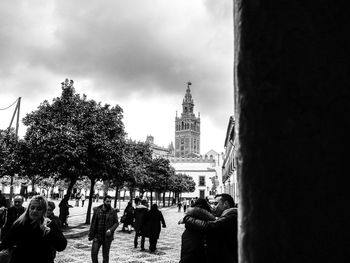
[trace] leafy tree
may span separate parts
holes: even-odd
[[[67,79],[62,84],[62,92],[61,96],[53,99],[52,103],[45,101],[41,103],[37,110],[27,115],[23,121],[28,128],[25,138],[32,147],[30,148],[40,162],[39,167],[42,167],[41,173],[46,176],[54,173],[64,180],[69,181],[66,198],[68,199],[76,182],[85,174],[90,180],[90,191],[92,194],[96,180],[103,179],[107,179],[107,171],[110,166],[111,152],[117,152],[123,143],[125,134],[124,130],[122,110],[118,105],[112,107],[109,105],[103,105],[92,100],[87,100],[86,95],[81,96],[76,93],[73,86],[74,82]],[[90,195],[86,222],[88,223],[90,219],[90,215],[92,195]],[[114,158],[118,155],[113,154]]]
[[[136,142],[129,140],[126,145],[125,149],[124,168],[124,184],[129,188],[131,193],[132,193],[134,189],[138,189],[142,196],[147,189],[148,189],[150,184],[152,184],[151,178],[149,172],[149,168],[152,162],[152,152],[148,144],[143,142]]]

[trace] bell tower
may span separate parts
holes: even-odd
[[[176,115],[175,120],[175,157],[195,157],[200,155],[200,116],[198,112],[198,117],[196,117],[193,111],[194,109],[194,104],[191,93],[190,87],[192,84],[191,82],[187,82],[187,87],[185,95],[182,104],[182,109],[181,118]]]

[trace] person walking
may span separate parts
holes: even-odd
[[[8,209],[6,214],[7,214],[5,223],[1,233],[1,240],[2,240],[11,227],[12,225],[19,217],[21,215],[25,212],[25,208],[23,206],[24,198],[20,195],[16,195],[14,198],[14,205]]]
[[[187,202],[185,198],[183,201],[183,212],[186,213],[187,206]]]
[[[75,207],[79,207],[79,202],[81,197],[80,193],[76,193],[75,198]]]
[[[7,202],[5,196],[3,195],[1,189],[0,192],[0,229],[4,226],[6,219],[7,206]]]
[[[67,245],[67,240],[54,222],[45,217],[47,210],[47,202],[45,197],[39,195],[32,198],[26,210],[14,223],[5,236],[0,246],[0,250],[9,249],[15,247],[12,253],[11,263],[35,262],[36,263],[54,263],[53,251],[63,251]]]
[[[81,196],[82,207],[84,207],[84,205],[86,198],[84,193],[82,193]]]
[[[111,207],[111,203],[112,197],[107,194],[103,199],[103,204],[94,208],[92,220],[90,227],[88,238],[89,241],[94,241],[92,242],[91,253],[92,263],[98,263],[98,255],[101,245],[102,247],[103,263],[109,263],[109,253],[111,244],[114,238],[114,233],[119,224],[118,218],[117,211]]]
[[[178,206],[178,212],[180,212],[181,211],[182,203],[179,199],[177,206]]]
[[[235,203],[232,197],[228,194],[225,193],[216,195],[213,204],[213,213],[218,218],[214,221],[207,221],[200,219],[187,215],[183,218],[186,228],[192,231],[196,231],[203,234],[208,235],[212,235],[216,241],[217,248],[215,254],[215,262],[232,263],[230,262],[238,263],[238,248],[237,233],[238,229],[237,222],[237,208],[235,208]]]
[[[124,216],[125,218],[123,224],[122,231],[126,231],[125,228],[129,229],[128,230],[128,233],[131,234],[131,228],[134,222],[134,209],[131,201],[129,201],[124,211]]]
[[[68,223],[67,221],[69,213],[69,208],[72,207],[68,202],[69,196],[66,194],[59,204],[59,219],[61,220],[62,226],[63,228],[68,227]]]
[[[161,211],[158,210],[158,208],[157,204],[153,204],[150,210],[146,214],[144,223],[142,227],[142,236],[150,238],[149,239],[149,248],[150,252],[154,252],[156,249],[157,241],[158,241],[161,230],[161,224],[164,229],[166,226],[165,221]],[[140,249],[143,250],[145,249]]]
[[[213,237],[197,231],[193,231],[189,229],[185,228],[181,238],[181,246],[180,263],[195,263],[216,262],[212,256],[214,253],[216,240],[214,241]],[[190,216],[194,218],[199,219],[206,221],[215,221],[215,216],[211,212],[211,208],[204,198],[200,198],[195,201],[193,200],[192,206],[186,211],[186,216]],[[179,224],[183,223],[181,219]],[[208,251],[209,248],[212,251]]]
[[[137,200],[136,207],[134,212],[135,216],[134,228],[135,232],[134,243],[134,248],[137,248],[138,244],[138,237],[142,236],[141,237],[141,249],[144,250],[145,237],[141,235],[141,228],[145,219],[145,216],[148,210],[148,205],[146,200],[142,200],[141,203],[142,204],[139,204],[140,200],[141,199]]]

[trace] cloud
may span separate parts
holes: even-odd
[[[117,103],[124,103],[137,97],[154,102],[153,97],[174,98],[175,110],[181,111],[181,104],[186,88],[185,84],[189,79],[193,84],[192,89],[195,102],[195,110],[199,111],[209,119],[211,124],[226,128],[228,116],[232,114],[233,94],[233,48],[232,5],[231,1],[200,0],[139,0],[117,1],[113,0],[97,1],[78,0],[72,1],[35,0],[29,1],[0,1],[0,73],[1,95],[27,96],[25,100],[37,101],[49,100],[60,94],[60,84],[66,77],[75,81],[75,86],[82,93]]]

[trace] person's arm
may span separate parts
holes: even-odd
[[[166,226],[164,218],[161,212],[159,212],[160,214],[160,218],[162,225],[163,228],[166,228]]]
[[[119,225],[119,222],[117,212],[115,209],[113,212],[113,219],[114,219],[113,221],[115,222],[110,229],[112,233],[114,232]]]
[[[67,240],[54,221],[51,221],[48,226],[49,226],[50,230],[45,236],[46,239],[52,246],[56,251],[62,251],[66,248],[67,244]]]
[[[217,220],[213,221],[206,221],[194,218],[189,216],[185,216],[183,220],[187,229],[200,232],[210,233],[217,232],[223,229],[227,229],[233,227],[234,227],[235,222],[234,217],[230,217],[227,215],[220,217]]]

